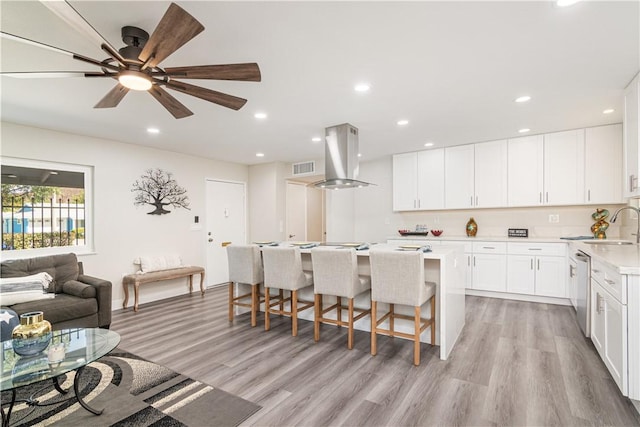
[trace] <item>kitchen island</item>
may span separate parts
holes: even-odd
[[[465,320],[465,280],[466,268],[464,262],[464,249],[462,245],[452,245],[433,246],[432,251],[424,253],[425,267],[425,280],[436,283],[436,340],[435,345],[440,345],[440,358],[445,361],[450,354],[464,326]],[[358,269],[360,274],[370,276],[369,250],[357,250],[358,260]],[[310,249],[302,249],[302,263],[305,270],[312,270]],[[366,317],[355,323],[354,328],[370,332],[370,318]],[[306,310],[298,314],[299,319],[313,320],[313,310]],[[396,312],[404,314],[413,315],[413,308],[398,306]],[[404,332],[412,332],[411,326],[404,328],[402,322],[396,322],[396,330]],[[356,306],[370,306],[370,301],[356,298]],[[421,342],[430,343],[430,334],[428,330],[421,335]],[[313,301],[312,295],[301,292],[300,299],[307,299]],[[373,248],[398,248],[393,245],[379,244]],[[429,311],[429,307],[426,303],[422,310],[425,315]],[[386,304],[379,304],[380,310],[387,309]],[[337,245],[336,250],[341,250]],[[327,297],[327,302],[332,301]]]

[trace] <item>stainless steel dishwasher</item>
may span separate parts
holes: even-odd
[[[577,251],[574,256],[577,263],[577,292],[576,299],[577,305],[576,310],[578,323],[583,332],[586,337],[590,337],[590,274],[591,270],[590,265],[590,256],[581,251]]]

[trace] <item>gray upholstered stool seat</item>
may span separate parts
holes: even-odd
[[[335,324],[339,326],[348,326],[348,336],[347,345],[349,349],[353,349],[353,328],[354,322],[370,313],[370,308],[360,309],[354,307],[354,298],[370,289],[370,277],[358,276],[357,257],[355,249],[341,249],[326,247],[318,247],[311,250],[311,254],[314,276],[315,309],[314,324],[314,341],[318,341],[320,337],[320,323]],[[323,306],[323,295],[337,296],[336,303],[327,307]],[[342,311],[346,308],[348,312],[348,321],[342,321]],[[336,319],[326,318],[325,314],[336,311]],[[348,298],[348,307],[343,307],[341,298]],[[360,313],[354,318],[354,311]]]
[[[314,306],[313,302],[299,300],[298,291],[313,285],[313,274],[302,269],[301,253],[299,247],[262,247],[264,272],[265,304],[265,330],[270,330],[270,313],[291,316],[292,326],[292,336],[297,336],[298,330],[298,313]],[[278,302],[271,302],[270,288],[290,291],[290,296],[286,298],[280,297]],[[285,311],[284,302],[290,302],[290,311]],[[274,305],[279,305],[279,309],[273,309]]]
[[[257,320],[257,313],[261,301],[259,294],[259,284],[263,283],[263,270],[260,249],[257,245],[228,245],[227,250],[229,273],[229,288],[228,315],[230,323],[234,318],[234,306],[249,307],[251,312],[251,327],[256,326]],[[243,284],[250,285],[252,292],[236,296],[234,293],[234,286]],[[245,302],[248,298],[249,303]]]
[[[435,306],[436,284],[431,282],[425,282],[424,275],[424,257],[422,251],[409,252],[390,250],[376,250],[370,252],[371,274],[372,278],[371,339],[371,352],[374,356],[377,352],[377,334],[402,337],[414,340],[414,365],[420,365],[420,335],[426,328],[431,327],[431,344],[435,345]],[[394,331],[394,319],[401,319],[412,320],[414,324],[414,333],[410,334]],[[410,306],[414,306],[414,316],[408,316],[395,313],[395,304]],[[376,311],[378,302],[389,304],[389,311],[378,320]],[[427,319],[421,319],[421,307],[426,301],[430,301],[431,318]],[[378,326],[389,318],[389,329],[382,329]]]

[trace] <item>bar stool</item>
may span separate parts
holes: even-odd
[[[229,290],[228,313],[229,321],[232,322],[234,317],[234,306],[246,307],[250,308],[251,314],[251,326],[256,327],[257,312],[261,302],[259,292],[259,286],[263,281],[263,270],[260,249],[257,245],[230,245],[226,247],[227,251],[229,272]],[[234,296],[234,287],[241,284],[251,285],[251,292],[243,295]],[[249,299],[250,303],[244,302]]]
[[[302,269],[301,255],[299,247],[262,247],[264,272],[265,304],[265,330],[270,330],[270,313],[292,316],[292,336],[297,336],[298,330],[298,313],[313,306],[313,302],[298,300],[298,291],[302,289],[313,285],[313,274]],[[290,291],[290,296],[286,298],[280,297],[278,301],[271,303],[270,288]],[[290,302],[290,312],[283,309],[286,301]],[[274,305],[279,305],[279,309],[272,309]],[[299,301],[302,305],[298,305]]]
[[[411,252],[387,250],[370,251],[372,300],[371,317],[371,354],[375,355],[377,351],[377,334],[402,337],[414,340],[414,365],[418,366],[420,362],[420,335],[427,327],[431,327],[431,344],[435,346],[435,283],[424,281],[424,260],[422,251]],[[401,319],[412,320],[414,324],[414,334],[410,334],[394,331],[394,319]],[[394,310],[394,304],[414,306],[414,316],[396,314]],[[420,318],[421,305],[428,300],[430,300],[431,319],[424,319]],[[389,312],[377,320],[377,302],[389,303]],[[377,326],[389,318],[389,329],[382,329]]]
[[[325,248],[318,247],[311,250],[314,279],[315,307],[314,326],[314,341],[320,341],[320,323],[334,324],[340,326],[348,326],[348,336],[347,345],[348,349],[353,349],[353,328],[354,322],[370,313],[370,309],[354,308],[354,297],[371,289],[371,282],[369,277],[358,275],[356,250],[352,248],[347,249]],[[337,296],[336,304],[323,308],[323,295]],[[336,311],[336,320],[324,317],[325,313]],[[348,321],[342,321],[342,309],[348,309]],[[348,307],[343,307],[341,298],[348,298]],[[360,313],[354,318],[354,311]]]

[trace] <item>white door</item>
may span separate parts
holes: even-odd
[[[306,185],[296,183],[288,182],[286,189],[286,236],[288,241],[306,241],[307,237],[307,208]]]
[[[543,135],[536,136],[516,138],[508,140],[508,206],[537,206],[542,204],[543,180]]]
[[[226,246],[231,243],[246,244],[246,220],[245,187],[244,183],[211,180],[206,180],[206,205],[207,249],[206,253],[207,259],[207,267],[206,276],[208,285],[215,285],[227,283],[229,278],[228,265],[226,250]]]
[[[473,208],[474,182],[474,144],[445,148],[445,207],[448,209]]]

